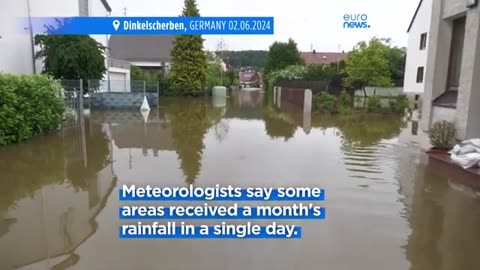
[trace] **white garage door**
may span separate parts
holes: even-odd
[[[126,73],[112,72],[110,74],[110,86],[111,92],[127,92],[128,87],[129,88],[127,84],[129,83],[126,78]]]

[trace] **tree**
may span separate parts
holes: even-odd
[[[218,41],[216,49],[216,59],[220,67],[220,85],[223,85],[223,74],[224,72],[222,62],[224,61],[225,55],[224,57],[224,52],[227,48],[227,46],[223,38]]]
[[[273,71],[283,69],[288,66],[302,64],[304,64],[304,61],[299,51],[298,50],[296,42],[292,39],[289,39],[288,42],[275,42],[269,47],[269,51],[266,60],[264,71],[264,78],[266,78],[269,73]]]
[[[367,96],[365,88],[367,86],[388,87],[392,86],[389,68],[389,62],[387,57],[389,52],[389,47],[383,43],[379,38],[372,38],[368,43],[364,41],[358,43],[355,49],[348,54],[347,56],[345,69],[349,76],[345,80],[346,84],[349,86],[359,85],[363,91],[365,98]]]
[[[404,75],[406,60],[406,48],[402,48],[394,47],[392,49],[391,47],[387,56],[389,63],[389,69],[393,83],[397,86],[401,86],[403,85]]]
[[[236,69],[243,67],[250,66],[254,68],[255,70],[259,70],[265,66],[266,56],[267,58],[268,51],[260,50],[248,50],[244,51],[224,51],[223,53],[225,58],[224,61],[227,60],[230,67]]]
[[[86,86],[90,79],[98,80],[102,79],[103,75],[106,71],[104,54],[105,50],[104,46],[87,35],[35,35],[35,45],[40,45],[40,51],[36,54],[36,58],[43,59],[44,67],[43,72],[57,79],[70,80],[76,80],[83,79]]]
[[[175,37],[174,45],[171,52],[172,64],[169,74],[170,82],[175,89],[181,91],[178,93],[188,95],[197,96],[202,94],[206,86],[207,78],[207,57],[203,45],[203,39],[201,35],[181,35]],[[185,6],[183,10],[182,17],[198,17],[200,16],[198,8],[195,0],[185,0],[184,3]]]

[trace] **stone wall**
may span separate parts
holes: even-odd
[[[92,93],[90,97],[90,104],[91,108],[117,109],[129,109],[140,108],[142,104],[144,97],[143,93],[126,92],[120,93],[111,92],[109,93]],[[150,106],[154,106],[158,105],[158,93],[145,93]]]

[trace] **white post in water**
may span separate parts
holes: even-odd
[[[304,93],[304,97],[303,114],[303,129],[306,134],[309,134],[311,130],[311,119],[312,99],[312,92],[310,89],[306,89]]]
[[[279,109],[281,106],[281,97],[282,87],[278,87],[277,90],[278,91],[277,96],[278,100],[277,98],[277,102]]]
[[[274,86],[273,91],[273,103],[275,106],[276,102],[277,92],[277,88],[278,87]]]
[[[83,98],[84,93],[83,84],[83,79],[80,79],[79,96],[79,112],[80,128],[81,136],[82,152],[82,156],[84,163],[84,167],[87,167],[87,161],[86,140],[85,134],[84,113],[84,105]]]

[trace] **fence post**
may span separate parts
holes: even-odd
[[[84,163],[84,166],[87,167],[87,162],[86,143],[85,132],[84,117],[83,112],[84,106],[83,95],[84,91],[83,86],[83,79],[80,79],[80,83],[79,100],[79,111],[80,127],[81,135],[82,151],[82,155]]]
[[[306,134],[309,134],[311,130],[311,119],[312,99],[312,92],[309,88],[304,91],[303,118],[303,129]]]
[[[279,86],[277,89],[278,93],[277,94],[277,103],[279,108],[281,108],[281,97],[282,87]]]
[[[146,82],[144,79],[143,84],[143,93],[145,97],[146,94]]]

